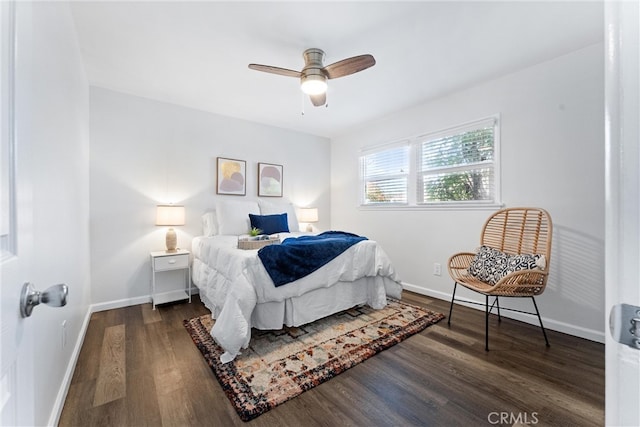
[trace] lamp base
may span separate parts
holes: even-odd
[[[313,232],[313,228],[311,224],[309,223],[306,228],[306,231],[309,232]]]
[[[166,251],[169,252],[176,252],[177,242],[177,237],[176,233],[173,228],[169,228],[169,229],[166,234]]]

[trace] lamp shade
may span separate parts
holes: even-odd
[[[311,223],[318,222],[318,209],[316,208],[299,208],[298,217],[299,222],[306,223]]]
[[[158,205],[157,208],[156,225],[161,226],[174,226],[185,225],[185,210],[184,206],[178,205]]]

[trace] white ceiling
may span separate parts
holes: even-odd
[[[321,136],[334,137],[347,130],[397,111],[602,41],[604,37],[602,2],[415,2],[268,2],[118,2],[97,2],[72,2],[72,11],[90,84],[118,91],[220,114]],[[328,107],[314,107],[301,95],[298,79],[249,70],[247,64],[257,63],[299,70],[303,67],[302,52],[312,46],[326,51],[325,64],[364,53],[372,54],[378,63],[373,67],[353,75],[329,81]]]

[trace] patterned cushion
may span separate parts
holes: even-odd
[[[544,255],[538,254],[526,254],[512,255],[504,253],[496,249],[486,246],[481,246],[471,263],[468,270],[469,274],[484,282],[494,285],[501,279],[508,274],[516,271],[530,269],[536,269],[543,270],[546,266],[546,260]]]

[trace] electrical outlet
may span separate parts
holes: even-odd
[[[61,324],[61,342],[63,350],[66,346],[67,342],[67,321],[65,320],[63,320]]]
[[[441,264],[439,263],[434,263],[433,272],[434,275],[439,276],[441,275]]]

